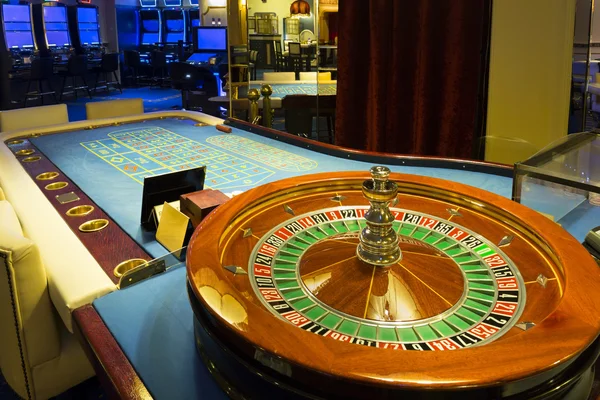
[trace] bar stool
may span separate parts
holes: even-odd
[[[216,78],[212,71],[206,68],[200,67],[185,63],[176,62],[171,64],[171,83],[173,88],[181,90],[182,96],[182,107],[189,110],[200,111],[210,115],[219,116],[219,107],[217,103],[210,102],[209,98],[218,96],[218,87]]]
[[[139,71],[141,66],[140,52],[133,50],[124,50],[124,63],[127,68],[131,71],[132,75],[133,85],[138,87],[138,78],[142,78],[144,76],[139,75]]]
[[[85,76],[87,72],[87,55],[76,55],[69,58],[66,71],[62,71],[60,74],[63,78],[59,99],[61,101],[66,88],[72,89],[76,99],[78,98],[77,90],[86,90],[89,97],[92,98]],[[76,79],[78,76],[83,82],[83,86],[76,86]],[[73,85],[69,87],[65,87],[67,80],[70,76]]]
[[[162,51],[155,50],[151,52],[151,60],[152,74],[153,86],[157,85],[161,87],[166,79],[166,74],[168,77],[168,71],[167,70],[168,66],[167,62],[166,53]]]
[[[43,106],[44,103],[44,96],[51,95],[54,99],[55,103],[58,103],[55,92],[52,88],[50,80],[53,75],[53,67],[54,59],[49,57],[40,58],[34,59],[31,64],[31,68],[24,102],[24,106],[27,107],[27,103],[30,98],[40,98]],[[37,82],[37,91],[30,92],[32,82]],[[45,81],[50,91],[44,92],[43,85]]]
[[[182,109],[190,109],[190,92],[197,90],[199,84],[200,78],[198,69],[194,65],[180,62],[171,63],[171,84],[174,89],[178,89],[181,91],[182,99]]]
[[[109,92],[111,84],[116,84],[120,92],[122,93],[122,88],[117,75],[117,71],[119,66],[119,53],[108,53],[103,55],[102,54],[101,62],[100,66],[92,68],[92,72],[96,72],[94,91],[96,93],[99,84],[104,84]],[[113,75],[115,82],[109,82],[109,73]],[[101,74],[104,76],[104,81],[98,81]]]

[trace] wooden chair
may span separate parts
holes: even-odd
[[[256,80],[256,64],[258,56],[258,51],[256,50],[250,50],[249,53],[249,64],[248,64],[250,72],[251,78],[251,80]]]
[[[317,122],[317,141],[323,141],[329,143],[333,143],[335,134],[335,119],[336,105],[337,95],[319,95],[317,102],[317,115],[318,119]],[[322,131],[320,121],[321,118],[325,118],[327,127],[325,140],[322,140],[321,135]]]
[[[277,72],[286,71],[286,63],[287,65],[286,59],[283,54],[283,52],[282,45],[280,40],[275,40],[274,39],[273,44],[275,59],[275,71]]]
[[[289,52],[288,59],[288,69],[294,72],[296,76],[296,79],[300,79],[299,76],[300,72],[303,71],[303,66],[304,62],[301,45],[299,42],[289,42],[288,45]]]
[[[313,126],[313,116],[315,116],[317,112],[317,96],[309,95],[286,95],[282,101],[282,107],[284,110],[285,122],[284,120],[285,131],[289,133],[308,138],[312,138]]]
[[[335,130],[336,95],[288,95],[283,98],[282,103],[285,119],[284,124],[286,132],[328,143],[333,143]],[[322,137],[323,130],[320,123],[322,119],[325,119],[327,127],[326,131],[326,137]],[[314,118],[316,118],[316,138],[313,133],[315,130]]]

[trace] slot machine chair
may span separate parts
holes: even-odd
[[[61,72],[60,74],[63,78],[62,85],[59,97],[59,101],[62,101],[63,94],[65,93],[65,89],[71,89],[77,99],[79,90],[85,90],[91,100],[92,97],[91,92],[87,83],[85,76],[88,70],[87,61],[87,56],[83,54],[81,55],[74,55],[69,58],[67,65],[67,70]],[[83,85],[77,87],[76,77],[82,79]],[[67,79],[71,77],[72,86],[66,87]]]
[[[119,79],[117,75],[117,71],[119,67],[119,53],[108,53],[102,55],[100,66],[92,68],[92,72],[96,73],[95,80],[94,92],[95,94],[100,83],[106,86],[107,91],[111,90],[110,89],[110,85],[116,85],[122,94],[122,88]],[[115,81],[110,83],[109,79],[109,73],[113,75]],[[103,81],[99,81],[100,75],[103,75],[104,79]]]
[[[182,108],[192,110],[200,110],[205,113],[212,115],[219,115],[219,107],[207,99],[218,96],[218,87],[215,75],[208,69],[181,62],[170,63],[171,69],[171,84],[173,88],[181,90],[182,98]]]
[[[164,51],[154,50],[151,53],[150,61],[152,69],[152,86],[157,86],[162,87],[167,79],[168,81],[168,66],[166,54]]]
[[[52,57],[41,57],[33,60],[31,64],[31,68],[24,100],[24,106],[27,107],[29,98],[30,99],[40,98],[42,106],[44,104],[44,96],[51,95],[56,103],[58,104],[55,91],[53,89],[50,81],[54,73],[54,61]],[[37,90],[30,93],[31,85],[34,81],[37,85]],[[48,91],[44,92],[44,81],[48,87]]]
[[[131,74],[133,86],[138,87],[138,82],[140,78],[145,78],[145,75],[140,75],[140,70],[142,66],[140,55],[139,51],[131,50],[124,50],[124,63],[127,68]]]

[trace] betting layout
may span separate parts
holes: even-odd
[[[288,95],[304,94],[309,95],[335,95],[337,91],[336,85],[334,84],[275,84],[271,85],[273,92],[271,97],[282,97]]]
[[[248,268],[255,292],[267,308],[277,316],[305,330],[340,341],[382,348],[413,350],[451,350],[482,344],[496,339],[513,326],[520,315],[525,303],[524,283],[516,267],[501,250],[480,236],[461,226],[442,219],[412,211],[397,209],[391,210],[395,217],[393,228],[399,235],[401,243],[414,243],[437,250],[454,262],[465,282],[463,291],[454,304],[437,314],[414,320],[392,320],[388,306],[387,318],[381,318],[381,313],[363,317],[344,312],[323,301],[317,289],[321,283],[318,275],[311,273],[310,267],[301,262],[316,244],[336,238],[347,243],[349,256],[357,244],[352,241],[365,226],[364,216],[369,207],[338,207],[321,210],[290,219],[263,236],[256,246]],[[378,301],[370,296],[364,302]],[[392,313],[399,313],[392,304]],[[361,307],[369,310],[369,303]],[[393,270],[384,272],[392,275]],[[339,268],[349,268],[342,264]]]
[[[118,131],[107,134],[108,138],[80,143],[84,148],[139,183],[143,183],[144,177],[203,166],[207,166],[206,186],[215,189],[227,189],[251,187],[256,185],[275,174],[277,170],[282,171],[309,171],[317,167],[317,162],[252,140],[233,135],[221,135],[207,138],[207,145],[160,127],[148,127],[139,129]]]

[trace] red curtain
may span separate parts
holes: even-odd
[[[470,158],[477,126],[481,87],[480,81],[488,67],[482,53],[487,46],[486,31],[488,29],[490,0],[422,0],[418,1],[396,0],[343,0],[339,2],[338,27],[338,81],[336,123],[336,144],[364,150],[408,154]]]

